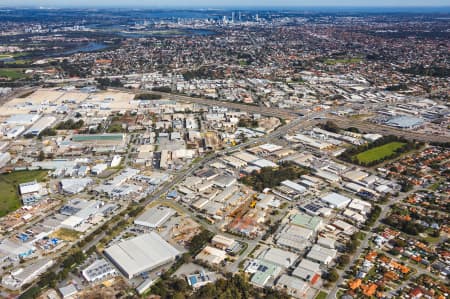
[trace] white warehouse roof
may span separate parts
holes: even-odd
[[[321,197],[321,200],[326,203],[331,207],[340,209],[346,207],[351,201],[351,199],[345,196],[333,192]]]
[[[154,232],[150,232],[114,245],[106,249],[105,252],[106,256],[120,269],[123,274],[129,278],[132,278],[139,274],[156,268],[162,265],[172,262],[180,253],[180,252]]]
[[[154,207],[146,211],[136,219],[134,223],[138,225],[147,226],[145,227],[155,228],[160,226],[168,220],[171,216],[175,214],[175,212],[173,209],[166,207],[161,206],[157,207]]]
[[[306,188],[290,180],[286,180],[282,182],[281,183],[281,184],[295,191],[300,193],[304,193],[306,190]]]

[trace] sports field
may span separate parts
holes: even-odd
[[[26,75],[24,74],[22,69],[10,68],[4,68],[0,69],[0,77],[4,77],[9,79],[12,80],[20,79],[26,77]]]
[[[370,149],[356,155],[356,159],[361,163],[368,163],[381,160],[385,158],[393,155],[397,149],[403,148],[406,144],[407,143],[397,142],[391,142],[384,145]]]

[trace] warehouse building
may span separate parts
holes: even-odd
[[[303,213],[300,213],[293,215],[291,219],[291,224],[295,225],[311,230],[315,232],[321,228],[323,224],[322,218],[317,216],[311,216],[307,214]]]
[[[125,141],[125,134],[108,134],[104,133],[106,134],[82,134],[72,135],[71,140],[74,142],[81,143],[89,145],[112,145],[110,146],[119,145],[123,145]]]
[[[326,265],[328,264],[336,257],[337,251],[333,249],[326,248],[316,244],[311,249],[307,256],[307,258],[313,261],[321,263]]]
[[[298,255],[288,251],[276,248],[270,248],[260,254],[258,258],[260,259],[276,265],[283,268],[288,268],[292,266],[296,261],[299,257]]]
[[[294,277],[284,274],[278,279],[276,286],[279,289],[285,291],[288,295],[293,297],[296,298],[304,298],[309,288],[309,284],[304,281]]]
[[[300,263],[295,269],[292,274],[294,276],[304,280],[312,284],[313,285],[320,279],[321,275],[320,263],[317,263],[313,261],[311,261],[307,259],[303,259]]]
[[[342,209],[346,207],[351,201],[351,199],[347,197],[333,192],[321,197],[321,200],[326,203],[332,208]]]
[[[136,225],[144,226],[150,228],[156,228],[161,226],[172,216],[176,213],[173,209],[167,207],[161,206],[157,206],[159,207],[154,207],[149,209],[137,218],[134,222]]]
[[[290,180],[286,180],[282,182],[281,181],[281,185],[285,186],[299,193],[304,193],[306,190],[306,188]]]
[[[224,250],[226,250],[233,247],[234,246],[236,242],[235,240],[222,235],[215,235],[212,239],[211,241],[212,245],[213,245],[218,248]]]
[[[397,117],[393,118],[386,122],[387,125],[404,129],[412,129],[420,127],[424,122],[424,120],[420,118],[408,116],[399,116],[401,117]]]
[[[7,153],[0,153],[0,168],[3,167],[8,164],[8,163],[11,159],[11,154],[10,156],[9,152],[5,152]]]
[[[13,124],[26,125],[30,125],[36,122],[40,117],[40,115],[36,114],[15,114],[8,118],[5,122],[7,124]]]
[[[108,248],[104,252],[105,254],[111,261],[124,275],[130,279],[142,273],[156,269],[156,268],[174,261],[180,254],[180,252],[164,240],[157,234],[152,232],[127,240],[123,241]]]
[[[40,119],[27,130],[24,134],[25,135],[30,135],[37,136],[44,130],[52,125],[56,120],[56,118],[52,116],[45,116]]]
[[[45,259],[39,259],[34,263],[30,264],[23,268],[18,268],[13,271],[8,275],[3,276],[2,281],[2,285],[9,289],[19,289],[25,285],[30,283],[40,276],[40,275],[46,271],[54,264],[53,260]]]
[[[95,260],[92,264],[85,268],[82,272],[83,277],[89,282],[93,282],[102,281],[110,277],[117,275],[116,269],[105,260],[104,259]]]
[[[287,225],[280,233],[277,238],[277,245],[288,248],[292,250],[301,251],[310,246],[311,246],[311,242],[309,240],[313,233],[313,231],[299,226],[291,225]]]
[[[281,268],[278,266],[269,262],[264,261],[256,259],[250,262],[246,267],[245,272],[248,273],[253,274],[251,278],[251,283],[259,287],[263,287],[267,285],[270,280],[275,278],[281,273]]]
[[[226,259],[226,252],[222,250],[210,246],[206,246],[195,258],[197,260],[205,262],[211,265],[218,265],[223,261]]]

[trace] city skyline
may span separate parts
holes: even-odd
[[[164,1],[163,5],[160,1],[153,0],[141,1],[133,0],[129,1],[117,0],[106,1],[102,0],[87,1],[89,0],[68,1],[44,0],[37,1],[29,0],[20,0],[16,1],[6,0],[1,0],[0,6],[7,7],[78,7],[125,7],[160,8],[229,8],[233,7],[240,8],[254,8],[275,7],[296,8],[309,7],[313,8],[328,7],[332,8],[347,7],[364,7],[368,8],[373,7],[399,8],[414,7],[449,7],[448,1],[438,0],[427,1],[426,5],[421,1],[416,0],[412,1],[405,1],[401,0],[393,1],[375,1],[369,0],[361,1],[349,0],[341,1],[337,5],[335,1],[324,0],[312,1],[298,1],[288,0],[274,1],[270,0],[262,1],[254,1],[256,0],[246,1],[244,6],[241,1],[230,0],[222,1],[210,1],[198,0],[190,1],[188,6],[183,1],[175,0]]]

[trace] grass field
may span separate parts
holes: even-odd
[[[11,64],[15,64],[19,65],[19,64],[21,65],[28,64],[32,62],[32,60],[26,59],[28,60],[22,59],[16,59],[16,60],[8,62],[6,62],[6,65]]]
[[[0,70],[0,77],[5,77],[12,80],[20,79],[26,77],[26,75],[24,74],[22,69],[8,68],[3,68],[1,69]]]
[[[362,61],[362,59],[360,58],[342,58],[338,59],[326,59],[325,62],[327,64],[332,65],[340,63],[341,64],[345,64],[358,63]]]
[[[328,294],[326,292],[322,291],[321,291],[316,295],[315,299],[326,299]]]
[[[12,58],[13,56],[14,55],[6,54],[0,54],[0,59],[8,58]]]
[[[32,180],[43,181],[47,176],[47,171],[35,170],[37,171],[21,171],[9,173],[0,175],[0,217],[1,217],[19,208],[21,204],[18,192],[18,185],[25,182],[34,181]]]
[[[356,155],[356,159],[361,163],[369,163],[371,162],[380,160],[386,157],[388,157],[394,154],[396,150],[401,148],[406,145],[406,143],[398,142],[391,142],[384,145],[377,147],[371,149],[363,152]]]

